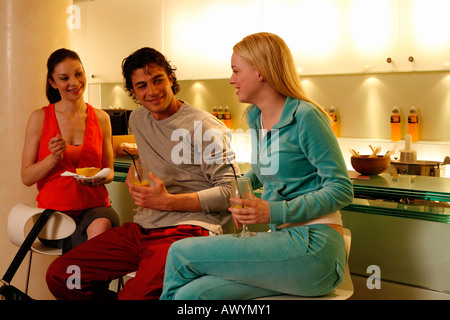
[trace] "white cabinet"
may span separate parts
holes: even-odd
[[[403,0],[401,3],[401,52],[399,57],[399,61],[402,71],[450,70],[450,20],[448,16],[450,12],[450,0]],[[408,61],[409,57],[413,58],[412,62]]]
[[[289,47],[294,57],[295,63],[301,74],[339,72],[340,66],[333,63],[339,55],[338,51],[341,46],[339,44],[342,40],[342,32],[339,28],[339,21],[342,14],[336,2],[319,0],[314,1],[308,0],[264,0],[263,11],[263,20],[264,22],[263,31],[274,33],[283,38]]]
[[[75,49],[85,54],[87,58],[82,57],[92,83],[111,82],[122,82],[121,71],[122,60],[139,47],[149,46],[162,51],[176,68],[179,80],[226,78],[231,77],[230,62],[233,45],[249,34],[262,31],[272,32],[281,36],[291,49],[300,75],[376,72],[450,70],[450,20],[446,16],[450,11],[450,0],[235,0],[74,0],[74,4],[82,5],[83,29],[75,32]]]
[[[263,30],[276,33],[286,40],[291,49],[300,74],[329,74],[375,72],[444,70],[450,68],[450,20],[446,16],[450,11],[450,0],[379,0],[375,1],[353,0],[264,0],[263,13]]]
[[[86,30],[79,30],[77,43],[81,46],[80,50],[86,54],[87,60],[83,60],[88,73],[90,83],[122,82],[121,67],[123,59],[136,50],[145,46],[149,46],[161,51],[162,47],[162,0],[95,0],[77,2],[85,8],[82,13],[86,20]]]
[[[179,79],[201,79],[226,78],[231,76],[230,62],[232,53],[232,47],[246,35],[257,32],[261,30],[261,0],[164,0],[164,52],[166,56],[177,69],[177,75]]]
[[[344,24],[348,22],[345,35],[347,40],[343,42],[345,55],[343,61],[345,66],[349,68],[348,72],[388,72],[397,70],[397,65],[392,62],[399,53],[399,25],[400,21],[399,0],[379,0],[375,1],[353,0],[349,0],[347,9],[343,19]]]
[[[398,1],[382,0],[374,1],[344,0],[264,0],[263,21],[265,31],[276,33],[282,37],[291,49],[295,62],[300,74],[323,74],[358,73],[372,71],[391,71],[393,67],[386,62],[386,58],[396,46],[398,39]]]

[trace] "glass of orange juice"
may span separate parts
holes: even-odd
[[[145,163],[136,162],[135,164],[131,164],[130,169],[129,176],[130,182],[136,185],[141,186],[150,186],[151,181],[148,175],[149,169],[148,170],[148,165]]]
[[[129,169],[129,179],[131,183],[138,186],[149,187],[151,183],[151,181],[148,175],[149,170],[147,164],[145,163],[136,162],[135,164],[131,164],[130,168]],[[141,212],[144,208],[138,207],[132,210],[138,213]]]

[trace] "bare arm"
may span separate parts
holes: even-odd
[[[112,132],[110,120],[109,115],[104,111],[99,109],[95,109],[99,123],[101,129],[103,134],[103,141],[102,146],[103,144],[102,157],[102,168],[110,168],[111,172],[105,179],[101,180],[100,184],[105,184],[109,183],[113,181],[114,175],[114,155],[112,143]]]
[[[42,108],[33,112],[30,116],[26,130],[24,146],[22,156],[22,165],[21,169],[22,181],[26,186],[31,186],[46,177],[51,170],[55,167],[62,158],[64,150],[66,149],[66,145],[61,136],[54,137],[50,140],[49,145],[50,154],[40,162],[38,162],[38,158],[39,148],[45,112]]]

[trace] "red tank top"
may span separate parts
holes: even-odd
[[[87,187],[79,185],[72,177],[62,177],[59,175],[65,171],[75,172],[76,168],[72,161],[67,151],[65,151],[62,159],[56,167],[48,174],[46,178],[36,184],[39,192],[36,199],[40,208],[48,208],[65,212],[76,211],[96,207],[109,205],[109,199],[106,187],[102,185],[96,188]],[[103,136],[94,108],[87,103],[87,113],[86,126],[84,140],[78,162],[78,167],[95,167],[102,168],[102,150]],[[49,140],[60,132],[55,112],[55,104],[43,108],[45,111],[45,115],[40,144],[39,151],[38,161],[41,161],[50,154],[48,147]]]

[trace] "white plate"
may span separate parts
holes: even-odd
[[[91,180],[102,179],[107,177],[111,171],[111,169],[109,168],[104,168],[101,170],[95,175],[91,177],[87,177],[82,175],[79,175],[75,173],[67,171],[66,171],[60,175],[62,176],[65,177],[73,177],[76,179],[81,180],[85,180],[87,181]]]

